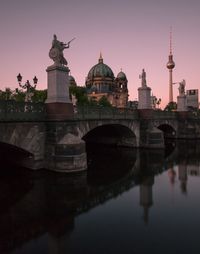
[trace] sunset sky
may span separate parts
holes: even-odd
[[[154,95],[162,99],[162,106],[168,103],[168,71],[166,67],[169,51],[169,33],[171,25],[173,32],[173,53],[176,66],[174,70],[174,82],[186,81],[186,89],[200,89],[199,75],[200,71],[200,0],[194,0],[100,0],[14,0],[1,0],[0,7],[0,28],[1,44],[0,51],[1,55],[0,68],[0,89],[7,87],[14,89],[18,86],[16,77],[19,72],[23,75],[23,81],[30,80],[36,75],[39,79],[37,89],[47,89],[47,79],[46,68],[53,63],[48,54],[54,33],[60,41],[67,42],[76,36],[70,47],[64,53],[71,71],[71,75],[75,77],[78,85],[84,85],[86,77],[91,67],[97,63],[101,51],[104,59],[104,63],[110,66],[116,76],[122,67],[128,78],[129,99],[134,101],[138,96],[137,90],[141,82],[139,75],[144,67],[147,75],[147,83],[151,88]],[[178,93],[178,85],[174,85],[174,101]]]

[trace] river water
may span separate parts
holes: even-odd
[[[0,253],[5,254],[62,254],[67,253],[74,254],[135,253],[139,254],[148,253],[182,253],[200,254],[200,142],[194,141],[180,141],[176,143],[169,143],[167,150],[149,150],[105,147],[101,146],[95,147],[88,147],[88,170],[84,173],[73,175],[68,175],[50,172],[44,170],[38,171],[33,171],[9,165],[1,165],[0,192]]]

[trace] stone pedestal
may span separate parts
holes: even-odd
[[[68,80],[69,68],[62,65],[58,65],[54,64],[54,65],[48,67],[46,71],[47,71],[48,79],[48,87],[46,104],[47,114],[49,119],[56,120],[62,120],[73,117],[73,105],[69,97],[69,82]]]
[[[179,95],[181,96],[177,96],[177,111],[182,112],[186,112],[187,110],[186,95]]]
[[[74,138],[74,136],[70,134],[67,134],[65,140],[61,142],[61,143],[48,145],[49,155],[48,153],[46,164],[46,168],[47,168],[54,171],[61,172],[70,173],[83,171],[87,169],[87,158],[85,148],[85,142],[77,138]]]
[[[160,148],[158,149],[163,148],[164,150],[165,146],[164,141],[164,136],[162,131],[157,128],[153,127],[152,129],[148,130],[147,131],[147,140],[146,147],[151,148]]]
[[[155,127],[151,125],[147,119],[143,119],[142,121],[141,119],[140,134],[140,144],[139,146],[143,148],[153,148],[158,149],[165,148],[164,140],[164,136],[162,131]]]
[[[150,88],[146,86],[147,87],[142,87],[138,88],[138,109],[150,109],[152,108],[151,103],[151,88]]]
[[[47,130],[46,141],[45,153],[46,163],[45,168],[55,171],[68,173],[77,172],[83,171],[87,169],[87,159],[85,146],[85,142],[78,136],[78,132],[76,124],[72,121],[60,121],[58,122],[54,121],[47,122],[46,132]]]

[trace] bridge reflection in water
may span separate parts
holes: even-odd
[[[198,143],[183,141],[171,146],[171,152],[160,150],[133,149],[98,146],[87,146],[88,162],[88,171],[77,175],[65,175],[41,170],[36,172],[1,164],[0,195],[1,204],[0,209],[0,253],[48,253],[53,254],[76,253],[175,253],[174,248],[182,253],[197,253],[198,245],[198,233],[200,222],[198,215],[200,211],[200,206],[198,200],[198,194],[200,190],[200,169],[199,165],[200,157],[200,147]],[[192,230],[186,241],[181,241],[185,236],[185,229]],[[7,173],[5,173],[5,167],[7,167]]]

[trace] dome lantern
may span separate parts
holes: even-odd
[[[102,54],[100,51],[99,63],[103,63],[103,59]]]

